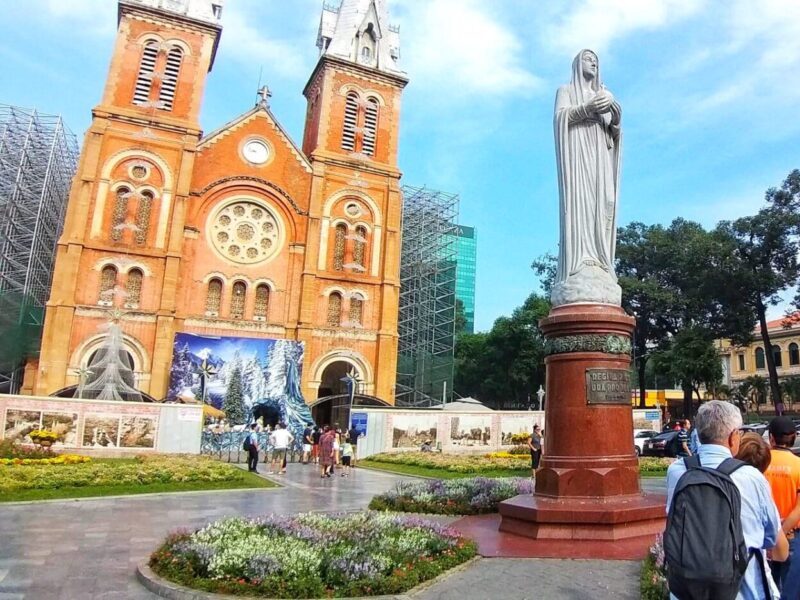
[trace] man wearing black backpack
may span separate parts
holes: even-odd
[[[668,582],[672,596],[680,600],[771,600],[779,598],[766,563],[765,550],[772,550],[772,560],[783,561],[788,557],[788,543],[766,479],[758,470],[731,457],[738,452],[741,434],[742,418],[738,408],[729,402],[711,401],[700,406],[695,422],[700,446],[696,455],[677,460],[669,467],[667,477],[667,503],[668,517],[664,540]]]

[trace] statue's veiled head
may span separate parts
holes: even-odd
[[[597,77],[599,70],[599,61],[597,56],[592,50],[584,50],[579,55],[581,64],[582,74],[585,80],[589,81],[594,79]]]
[[[596,53],[589,49],[584,49],[575,57],[572,67],[572,83],[574,94],[576,99],[586,99],[585,92],[591,89],[595,92],[599,91],[602,87],[599,59]]]

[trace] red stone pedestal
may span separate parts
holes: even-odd
[[[638,461],[634,451],[632,413],[629,382],[621,380],[630,369],[629,343],[635,321],[620,308],[608,305],[578,304],[555,308],[540,324],[552,351],[546,360],[547,376],[545,447],[533,497],[520,496],[500,504],[501,530],[540,540],[571,541],[578,545],[591,542],[597,557],[603,557],[603,543],[629,540],[645,554],[647,543],[665,527],[664,498],[642,495],[639,485]]]

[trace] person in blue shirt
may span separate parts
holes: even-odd
[[[740,468],[730,476],[739,490],[741,498],[741,520],[745,542],[748,548],[763,551],[772,549],[772,559],[779,561],[787,560],[789,549],[788,542],[781,528],[781,522],[767,479],[754,467],[748,465]],[[702,405],[696,416],[695,423],[699,441],[698,454],[702,467],[716,468],[724,460],[736,454],[740,446],[742,420],[741,413],[733,404],[721,401],[711,401]],[[780,597],[767,568],[767,575],[771,591],[764,590],[758,561],[751,560],[741,584],[737,600],[772,600]],[[678,459],[670,466],[667,473],[667,512],[671,504],[674,491],[679,479],[686,471],[684,460]]]
[[[258,435],[256,430],[257,426],[255,422],[250,425],[249,439],[250,443],[248,449],[248,470],[251,472],[257,472],[258,454],[259,450],[258,441]]]

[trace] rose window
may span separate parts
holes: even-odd
[[[224,257],[237,263],[252,264],[269,259],[279,247],[279,228],[277,219],[270,211],[251,201],[241,200],[225,206],[216,212],[210,220],[210,238],[215,249]]]

